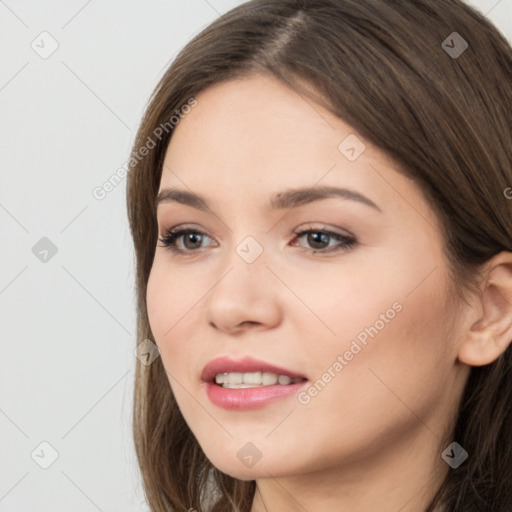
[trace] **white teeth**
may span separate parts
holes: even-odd
[[[262,372],[253,372],[249,373],[244,373],[243,376],[243,383],[248,384],[260,384],[262,381]]]
[[[243,374],[234,372],[227,375],[228,378],[226,382],[232,385],[235,384],[242,384],[243,380]]]
[[[292,379],[288,376],[284,375],[280,375],[278,378],[278,381],[280,385],[286,385],[290,384],[291,380]]]
[[[275,385],[278,381],[278,375],[274,374],[275,373],[264,372],[262,376],[262,384],[265,385]]]
[[[223,387],[233,389],[257,387],[274,385],[278,384],[283,385],[293,384],[303,379],[293,379],[286,375],[279,375],[269,372],[259,372],[250,372],[242,373],[236,372],[224,373],[220,373],[215,376],[215,382]]]

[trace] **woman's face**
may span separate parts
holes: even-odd
[[[198,95],[196,105],[176,126],[165,158],[157,214],[160,239],[175,228],[191,230],[173,240],[175,252],[159,240],[146,292],[150,324],[181,413],[209,459],[221,470],[240,479],[302,474],[405,454],[417,442],[414,458],[428,449],[433,461],[440,460],[440,452],[429,448],[439,445],[453,415],[467,374],[458,363],[454,308],[448,298],[448,270],[437,220],[417,185],[396,171],[393,162],[341,120],[271,77],[254,76],[217,85]],[[346,190],[326,195],[323,187],[334,187]]]

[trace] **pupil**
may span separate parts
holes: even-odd
[[[322,246],[318,247],[318,246],[315,247],[315,243],[320,243],[321,246],[323,244],[321,243],[326,243],[325,237],[326,238],[329,236],[324,233],[314,233],[308,235],[309,237],[308,243],[311,243],[311,245],[316,248],[325,248]],[[322,237],[325,239],[322,241],[317,239],[321,238]]]
[[[202,236],[196,233],[189,233],[188,237],[185,238],[185,241],[190,240],[194,237],[198,237]],[[187,243],[185,243],[185,246],[187,246]],[[191,247],[193,248],[195,248],[196,247]],[[191,248],[190,247],[186,247],[189,248]],[[197,240],[196,241],[197,243]],[[193,244],[193,241],[192,242]]]

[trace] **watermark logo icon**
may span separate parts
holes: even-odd
[[[469,47],[468,42],[457,32],[452,32],[442,43],[442,48],[451,58],[456,59]]]
[[[150,340],[146,339],[136,346],[133,352],[135,356],[140,362],[146,366],[149,366],[160,354],[157,345]]]
[[[248,236],[237,246],[236,250],[237,254],[248,263],[252,263],[263,253],[263,248],[252,236]]]
[[[46,31],[42,31],[31,43],[31,48],[38,54],[40,58],[44,59],[48,59],[58,48],[59,44],[55,38],[50,34]]]
[[[251,469],[262,457],[262,453],[252,442],[247,442],[237,453],[237,458],[245,465]]]
[[[52,259],[58,251],[57,247],[51,240],[46,237],[42,237],[32,248],[32,252],[42,263],[46,263]]]
[[[350,134],[338,145],[338,149],[340,153],[344,155],[347,160],[353,162],[365,151],[366,147],[364,143],[354,134]]]
[[[43,441],[33,450],[31,454],[31,458],[43,469],[47,469],[58,459],[59,455],[57,451],[49,442]]]
[[[454,469],[458,468],[468,457],[468,454],[461,445],[456,442],[453,442],[442,452],[441,456],[445,462],[449,465]]]

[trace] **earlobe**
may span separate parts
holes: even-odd
[[[477,320],[473,322],[466,334],[459,348],[458,358],[461,362],[473,366],[483,366],[491,363],[501,356],[512,343],[512,252],[503,251],[491,259],[486,265],[486,271],[482,273],[481,294],[476,300],[474,308],[479,312]]]

